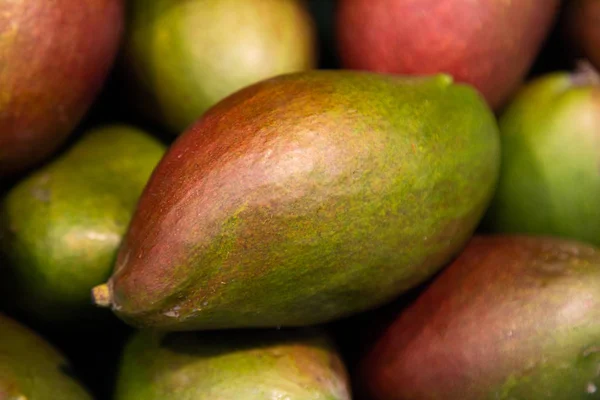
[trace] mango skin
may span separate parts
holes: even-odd
[[[60,320],[73,319],[93,309],[89,293],[94,286],[105,281],[110,276],[118,248],[132,216],[139,197],[153,170],[165,152],[165,146],[146,132],[127,125],[106,125],[89,130],[65,153],[51,163],[29,175],[10,190],[0,205],[0,247],[8,260],[14,297],[18,305],[37,317],[46,320]]]
[[[154,120],[174,134],[179,135],[202,115],[206,110],[225,97],[246,86],[276,75],[315,68],[317,60],[316,29],[303,0],[153,0],[131,0],[127,7],[127,29],[125,37],[122,67],[124,79],[128,86],[132,103],[136,104],[143,114]]]
[[[219,103],[173,144],[156,169],[144,191],[119,252],[107,289],[110,301],[99,300],[132,326],[172,330],[195,330],[246,327],[299,326],[325,322],[380,305],[432,275],[467,243],[490,201],[497,180],[499,155],[498,126],[483,99],[470,87],[452,84],[448,76],[403,78],[351,71],[311,71],[272,78],[245,89]]]
[[[600,194],[600,89],[593,71],[583,71],[578,73],[557,72],[542,76],[524,86],[500,118],[502,157],[500,177],[495,196],[485,218],[484,225],[489,232],[541,234],[572,238],[600,246],[600,209],[597,204]]]
[[[124,14],[122,0],[29,0],[25,1],[0,1],[0,98],[0,178],[25,172],[49,158],[61,145],[87,112],[103,84],[115,60],[123,30]]]
[[[339,0],[336,18],[336,26],[339,54],[344,68],[401,74],[423,74],[446,73],[454,77],[457,82],[463,82],[474,86],[482,93],[493,109],[500,110],[519,87],[533,63],[558,14],[560,1],[554,0]]]
[[[334,344],[326,334],[318,330],[302,331],[282,331],[253,331],[162,333],[150,331],[140,331],[130,340],[123,353],[116,390],[115,400],[133,400],[137,399],[154,400],[177,399],[212,400],[253,400],[274,399],[301,400],[351,400],[347,371],[338,354]]]
[[[597,69],[600,69],[600,1],[596,0],[571,0],[567,5],[565,13],[566,26],[569,36],[575,47],[583,53],[583,56],[593,63]]]
[[[598,367],[600,360],[600,249],[581,242],[551,237],[510,235],[506,236],[476,236],[457,259],[435,279],[410,307],[398,315],[394,322],[376,341],[374,346],[362,361],[354,380],[360,393],[370,400],[532,400],[545,399],[568,400],[597,398],[600,385]]]
[[[39,400],[92,400],[91,396],[83,386],[69,375],[69,363],[61,353],[35,332],[0,312],[0,400],[20,400],[24,399]]]

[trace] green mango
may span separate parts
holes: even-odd
[[[474,237],[461,255],[439,275],[409,307],[400,313],[389,327],[379,336],[361,361],[353,380],[357,392],[371,400],[571,400],[598,399],[600,394],[600,249],[583,242],[553,237],[525,235],[492,235]]]
[[[124,41],[121,74],[132,104],[141,112],[173,133],[178,135],[213,105],[237,90],[264,79],[281,74],[315,68],[317,64],[317,37],[315,25],[303,0],[129,0],[127,4],[127,28]]]
[[[70,375],[70,366],[68,362],[60,352],[35,332],[0,312],[0,400],[91,400],[92,398],[86,389]]]
[[[179,399],[210,400],[260,400],[275,399],[298,400],[350,400],[350,389],[346,369],[329,337],[317,330],[288,332],[283,330],[270,332],[252,331],[161,333],[153,331],[139,331],[125,348],[120,367],[115,400],[156,400]]]
[[[123,125],[109,125],[87,131],[68,151],[52,162],[27,177],[10,190],[0,205],[0,245],[9,265],[10,277],[7,277],[20,307],[45,320],[72,319],[84,312],[94,309],[89,295],[91,288],[107,279],[110,275],[116,253],[140,195],[150,175],[164,153],[166,147],[148,134],[135,128]]]
[[[420,77],[394,77],[361,71],[307,71],[276,77],[248,87],[220,102],[172,145],[151,178],[123,242],[110,281],[94,290],[95,303],[110,307],[121,319],[134,326],[174,330],[313,325],[379,306],[433,275],[467,243],[491,200],[499,169],[499,137],[495,118],[479,94],[471,87],[453,84],[447,75]]]
[[[586,70],[580,70],[573,74],[566,72],[556,72],[539,77],[525,85],[500,119],[502,151],[501,173],[496,193],[483,225],[488,232],[543,234],[576,239],[600,246],[600,79],[588,65]]]

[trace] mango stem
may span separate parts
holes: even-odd
[[[571,79],[574,84],[578,86],[600,86],[600,74],[588,60],[584,59],[578,62],[575,70],[572,75]]]
[[[92,289],[92,300],[94,304],[100,307],[109,307],[112,302],[112,298],[110,290],[107,284],[102,284],[97,286]]]

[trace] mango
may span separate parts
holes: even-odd
[[[79,140],[56,160],[29,175],[10,190],[0,205],[0,247],[6,258],[10,277],[4,276],[12,285],[13,296],[25,311],[47,321],[72,319],[94,310],[89,295],[91,289],[109,278],[116,254],[139,197],[153,170],[164,153],[166,147],[147,133],[128,125],[105,125],[86,131]]]
[[[136,327],[175,330],[194,330],[251,327],[300,326],[322,323],[384,304],[435,273],[466,244],[491,200],[499,169],[499,143],[497,122],[485,102],[471,87],[453,84],[449,76],[397,77],[360,72],[323,70],[282,75],[245,88],[216,105],[170,147],[148,182],[124,239],[109,282],[94,289],[96,304],[109,307],[124,321]]]
[[[303,0],[152,0],[130,0],[127,7],[127,25],[122,62],[123,79],[131,101],[142,114],[176,135],[180,134],[209,108],[225,97],[246,86],[276,75],[315,68],[317,60],[317,42],[315,25]]]
[[[496,193],[483,225],[488,232],[544,234],[576,239],[600,246],[600,209],[598,205],[600,194],[600,79],[588,64],[582,64],[581,69],[574,73],[559,71],[543,75],[525,85],[500,118],[502,152],[501,173]]]
[[[597,398],[600,387],[598,368],[600,360],[600,249],[578,241],[545,236],[519,235],[475,236],[458,258],[439,275],[409,307],[397,316],[391,326],[376,339],[354,375],[358,393],[371,400],[539,400],[543,399],[572,400]]]
[[[347,371],[331,339],[321,330],[299,331],[283,331],[263,331],[159,333],[154,331],[140,331],[133,337],[124,350],[119,371],[115,400],[159,400],[182,399],[207,400],[252,400],[275,399],[300,400],[351,400]]]
[[[124,22],[123,0],[38,0],[16,1],[0,1],[0,178],[24,173],[46,161],[58,150],[86,114],[102,87],[114,63],[120,43]]]
[[[336,27],[339,53],[344,68],[401,74],[424,74],[445,73],[451,75],[456,81],[471,84],[481,92],[494,110],[500,110],[509,100],[527,75],[551,30],[559,10],[560,0],[418,0],[339,0]]]
[[[31,329],[0,312],[0,400],[57,400],[91,400],[92,398],[86,389],[76,380],[71,376],[70,365],[64,356],[57,349]]]

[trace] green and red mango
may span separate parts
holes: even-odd
[[[600,249],[581,242],[543,236],[475,236],[457,259],[440,274],[408,308],[400,313],[390,327],[382,333],[360,364],[354,379],[359,391],[371,400],[536,400],[547,399],[570,400],[596,398],[600,387],[598,368],[600,358]]]
[[[499,168],[498,130],[493,114],[479,95],[469,86],[453,84],[449,76],[401,77],[349,71],[313,71],[276,77],[245,88],[216,105],[170,147],[145,188],[116,260],[114,273],[107,284],[94,290],[97,304],[111,307],[118,316],[134,326],[174,330],[194,330],[249,327],[297,326],[321,323],[381,305],[433,275],[468,242],[492,196]]]

